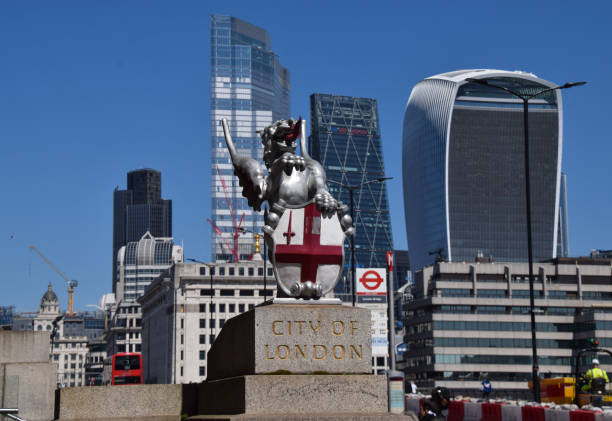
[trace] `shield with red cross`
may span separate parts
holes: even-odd
[[[328,293],[335,287],[341,274],[344,261],[344,250],[343,246],[345,235],[336,212],[332,217],[324,218],[313,201],[305,206],[296,208],[290,207],[285,209],[271,237],[273,244],[273,260],[276,280],[281,289],[289,296],[309,298],[308,293],[300,293],[299,284],[320,286],[321,295]]]

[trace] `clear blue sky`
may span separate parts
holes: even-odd
[[[282,64],[291,71],[291,114],[309,118],[309,94],[316,92],[377,98],[378,102],[387,174],[396,178],[389,182],[394,241],[397,249],[406,248],[401,179],[401,134],[404,109],[414,83],[431,75],[464,68],[491,68],[529,71],[556,83],[584,80],[589,84],[564,92],[564,137],[563,170],[567,172],[571,255],[584,255],[594,248],[612,249],[612,144],[609,131],[612,91],[612,7],[609,2],[459,1],[285,1],[6,1],[0,2],[0,239],[0,305],[15,305],[19,311],[36,310],[48,282],[52,281],[64,309],[68,299],[65,285],[28,246],[33,243],[70,278],[80,280],[76,293],[76,308],[97,303],[101,295],[111,290],[112,192],[115,187],[125,188],[127,171],[148,166],[162,171],[162,195],[173,200],[173,235],[178,242],[183,241],[187,257],[210,259],[209,196],[209,16],[214,13],[230,14],[267,29]]]

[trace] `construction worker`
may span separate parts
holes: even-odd
[[[585,390],[591,389],[592,384],[594,379],[603,378],[605,381],[605,383],[609,383],[609,379],[605,370],[599,368],[599,362],[596,358],[592,360],[593,368],[589,369],[586,373],[584,377],[588,382],[588,384]]]
[[[591,395],[591,404],[594,406],[601,406],[606,385],[610,381],[604,369],[599,368],[599,362],[596,358],[592,360],[593,368],[589,369],[583,378],[588,382],[580,389],[583,391],[590,391]]]

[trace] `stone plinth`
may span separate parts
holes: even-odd
[[[259,375],[243,376],[214,381],[207,381],[201,385],[199,397],[199,414],[288,414],[308,414],[317,413],[338,414],[342,413],[379,414],[387,412],[387,389],[386,376],[362,375]]]
[[[402,415],[386,413],[372,414],[347,413],[339,414],[318,413],[308,414],[296,414],[291,413],[287,414],[266,414],[250,415],[246,414],[234,415],[202,415],[186,418],[190,421],[418,421],[417,415],[412,414],[406,414]]]
[[[370,310],[340,305],[312,304],[271,304],[257,307],[231,319],[226,323],[211,349],[208,356],[208,380],[216,380],[248,375],[277,373],[290,374],[325,373],[362,374],[371,373],[371,319]]]

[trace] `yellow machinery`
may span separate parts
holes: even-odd
[[[541,402],[552,402],[556,404],[571,404],[574,402],[575,394],[575,378],[571,377],[563,377],[559,378],[554,378],[540,379],[540,386]],[[533,391],[533,386],[532,381],[529,381],[529,389]]]
[[[70,280],[45,257],[34,245],[30,245],[29,248],[37,253],[57,274],[65,280],[68,286],[68,309],[66,315],[70,317],[74,316],[73,305],[74,288],[78,286],[78,281],[74,280]]]
[[[580,406],[592,403],[597,400],[606,406],[612,406],[612,396],[606,391],[599,395],[592,394],[590,390],[582,390],[584,385],[587,384],[583,377],[583,372],[581,371],[580,362],[581,357],[589,353],[597,354],[600,353],[606,353],[612,357],[612,352],[598,347],[598,343],[597,339],[592,339],[592,344],[596,347],[584,349],[578,352],[575,358],[574,374],[579,377],[567,377],[540,379],[540,393],[542,402],[552,402],[558,404],[570,404],[574,403]],[[532,381],[528,381],[529,389],[533,391],[533,386]]]

